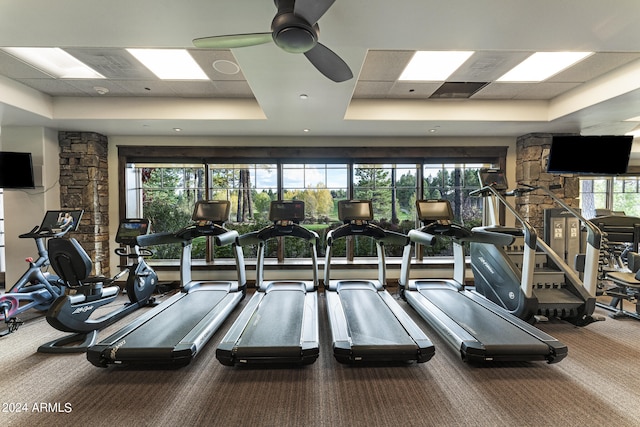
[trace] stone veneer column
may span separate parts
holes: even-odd
[[[529,134],[518,137],[516,147],[516,181],[535,186],[542,186],[548,188],[552,185],[561,185],[559,189],[553,191],[556,196],[573,208],[579,208],[579,177],[570,175],[550,174],[546,172],[546,166],[553,134]],[[516,209],[536,230],[540,238],[543,238],[544,220],[544,210],[548,208],[561,208],[551,198],[537,192],[532,192],[516,198]]]
[[[94,275],[110,276],[109,265],[108,198],[108,174],[107,137],[96,133],[88,132],[59,132],[58,138],[60,146],[60,196],[61,208],[78,209],[85,209],[78,231],[71,233],[81,244],[94,262]]]

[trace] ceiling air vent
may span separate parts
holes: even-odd
[[[429,98],[434,99],[463,99],[470,98],[475,93],[487,85],[488,85],[488,82],[446,82],[440,86]]]

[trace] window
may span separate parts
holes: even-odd
[[[128,164],[126,178],[127,183],[126,216],[130,218],[146,218],[150,220],[153,232],[169,232],[176,231],[189,224],[195,202],[204,198],[205,193],[204,176],[204,167],[199,165],[135,164]],[[164,245],[154,248],[154,259],[175,259],[180,257],[181,249],[178,245]],[[194,240],[192,252],[194,258],[205,258],[205,238]]]
[[[611,177],[585,178],[580,180],[580,203],[583,216],[587,218],[591,218],[612,213],[612,212],[623,213],[630,216],[640,216],[640,205],[637,200],[640,200],[640,177],[630,176],[623,176],[619,177]]]
[[[283,149],[283,158],[273,158],[270,152],[259,148],[227,149],[220,156],[217,148],[207,155],[189,155],[189,148],[182,148],[177,152],[161,147],[153,147],[154,153],[148,155],[157,162],[141,162],[139,147],[134,155],[126,156],[127,147],[119,147],[121,158],[127,161],[121,170],[127,177],[122,199],[125,215],[151,218],[155,232],[177,230],[189,223],[193,203],[202,198],[231,200],[231,215],[226,227],[237,230],[241,234],[269,225],[268,216],[270,202],[281,198],[304,200],[306,217],[302,225],[317,232],[320,240],[317,248],[320,256],[324,256],[326,232],[341,225],[337,215],[337,202],[348,198],[373,200],[375,223],[384,228],[404,233],[418,226],[415,210],[415,201],[420,198],[444,198],[452,203],[457,219],[469,226],[481,224],[482,200],[467,195],[479,186],[477,173],[480,167],[504,165],[505,147],[467,149],[475,155],[461,156],[461,150],[447,150],[460,160],[445,162],[440,148],[432,160],[423,149],[383,149],[354,150],[334,148],[301,156],[303,149]],[[307,245],[294,239],[281,239],[268,245],[265,252],[269,258],[309,257]],[[352,243],[342,242],[334,248],[333,256],[376,256],[375,244],[368,239],[353,239]],[[232,257],[231,251],[226,248],[215,248],[216,253],[207,253],[213,247],[202,242],[193,253],[194,257],[209,260],[219,257]],[[179,153],[184,158],[200,159],[200,163],[171,164]],[[179,258],[179,247],[172,252],[162,251],[155,258]],[[387,247],[387,256],[401,256],[402,248]],[[366,159],[351,158],[351,152],[362,154],[364,150],[370,157]],[[245,257],[255,256],[255,249],[244,248]],[[439,250],[431,250],[425,255],[442,255]],[[156,160],[166,156],[167,164]],[[240,159],[239,154],[252,156]],[[401,154],[401,161],[392,161]],[[200,154],[200,148],[191,148]],[[374,161],[384,158],[385,162]]]

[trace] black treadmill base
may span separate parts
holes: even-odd
[[[300,354],[295,356],[287,355],[262,355],[256,354],[244,357],[237,354],[235,350],[218,347],[216,350],[216,357],[220,363],[226,366],[268,365],[273,366],[281,365],[286,366],[298,365],[301,366],[313,364],[319,357],[319,349],[315,348],[300,352]]]

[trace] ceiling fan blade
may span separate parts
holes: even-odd
[[[270,31],[265,33],[256,33],[231,35],[215,36],[199,38],[193,40],[193,46],[200,48],[225,49],[253,46],[267,43],[273,41],[272,34]]]
[[[336,0],[295,0],[294,8],[293,12],[294,14],[303,18],[309,23],[313,25],[318,21],[333,4]]]
[[[304,53],[307,58],[321,73],[334,82],[342,82],[351,79],[353,76],[352,72],[347,64],[336,54],[324,45],[317,43],[314,48]]]

